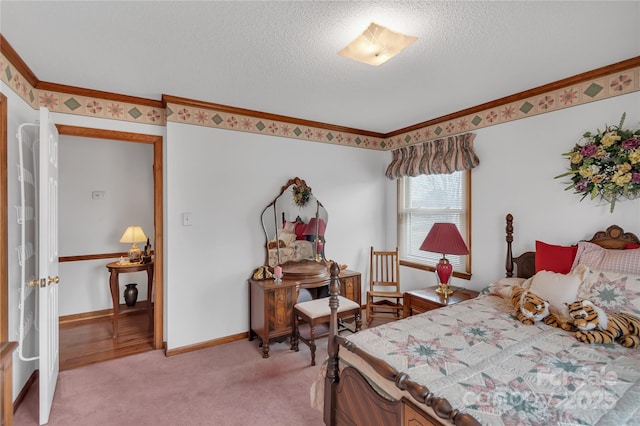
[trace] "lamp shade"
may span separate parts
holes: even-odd
[[[306,226],[304,230],[303,235],[317,235],[323,237],[325,233],[326,227],[326,222],[321,218],[312,217]]]
[[[147,238],[140,226],[129,226],[125,231],[122,236],[120,240],[121,243],[129,243],[146,242]]]
[[[465,255],[469,253],[468,249],[454,223],[435,223],[434,224],[420,247],[420,250],[444,254],[443,255],[436,267],[436,271],[441,287],[436,291],[445,295],[452,293],[448,288],[448,284],[453,270],[452,266],[445,257],[446,254],[461,255]]]
[[[454,223],[435,223],[425,238],[419,250],[444,254],[463,255],[469,254],[468,249],[462,237]]]

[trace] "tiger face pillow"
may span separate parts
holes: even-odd
[[[532,325],[536,322],[541,321],[548,325],[565,328],[567,325],[559,321],[556,316],[550,313],[549,308],[549,302],[543,299],[537,295],[519,286],[512,287],[511,304],[516,310],[516,317],[524,324]]]

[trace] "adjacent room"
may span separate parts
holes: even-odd
[[[640,249],[640,1],[358,1],[80,1],[4,1],[0,2],[0,324],[3,424],[229,425],[250,423],[287,425],[354,424],[640,424]]]

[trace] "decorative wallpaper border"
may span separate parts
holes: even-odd
[[[195,107],[167,101],[166,106],[167,121],[231,130],[310,141],[373,149],[381,149],[385,146],[384,139],[361,134],[331,130],[318,127],[302,125],[285,121],[273,120],[248,115],[232,113],[203,107]]]
[[[173,122],[309,141],[379,150],[389,150],[517,120],[634,92],[640,91],[640,65],[631,68],[556,89],[513,102],[491,107],[484,110],[411,130],[397,135],[386,137],[376,137],[362,133],[333,130],[316,126],[297,124],[295,118],[290,122],[283,120],[275,120],[208,107],[204,104],[197,106],[166,101],[166,109],[144,105],[35,89],[4,56],[0,53],[0,79],[35,109],[44,106],[55,112],[165,126],[167,122]]]
[[[0,54],[0,80],[5,83],[24,100],[35,109],[43,106],[54,112],[134,122],[164,126],[166,125],[166,114],[164,109],[137,104],[103,99],[96,97],[90,97],[36,89],[29,83],[7,59],[4,55]]]
[[[640,91],[640,66],[630,69],[565,87],[545,93],[466,115],[461,117],[420,128],[385,139],[386,149],[392,149],[479,129],[580,105],[633,92]]]

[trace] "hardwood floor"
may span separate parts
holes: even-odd
[[[101,315],[84,319],[80,318],[72,321],[60,321],[60,370],[67,370],[99,362],[153,350],[153,330],[149,325],[146,301],[137,302],[136,308],[127,308],[121,307],[121,313],[119,319],[119,338],[112,339],[113,325],[110,310],[105,310]],[[375,319],[370,326],[382,324],[389,321],[385,319]],[[363,328],[367,328],[365,314],[363,309]],[[319,329],[318,333],[327,330]]]
[[[149,323],[149,319],[146,307],[146,300],[137,304],[135,308],[129,308],[119,316],[119,337],[114,339],[112,335],[113,331],[113,324],[111,315],[105,315],[94,318],[83,319],[69,322],[61,321],[60,326],[60,370],[67,370],[94,363],[144,352],[152,350],[153,336],[153,330]]]

